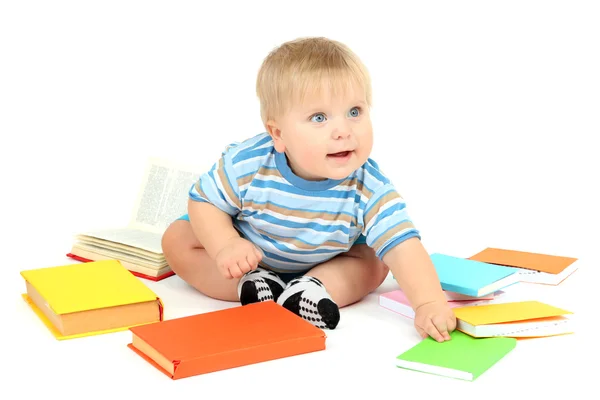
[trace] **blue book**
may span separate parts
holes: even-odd
[[[516,268],[498,265],[446,255],[438,253],[432,253],[430,257],[436,269],[443,290],[455,292],[475,297],[481,297],[507,287],[520,281],[519,270]]]

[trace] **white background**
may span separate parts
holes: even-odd
[[[596,295],[598,232],[598,145],[592,145],[600,131],[600,12],[596,1],[474,1],[412,2],[302,1],[298,2],[66,1],[33,2],[22,0],[0,4],[0,150],[3,274],[1,293],[9,318],[3,320],[5,382],[25,395],[57,393],[62,398],[124,398],[126,394],[155,398],[170,396],[207,397],[212,389],[227,398],[276,398],[360,395],[407,397],[498,395],[498,388],[522,382],[534,394],[566,392],[586,372],[575,359],[598,348],[583,341]],[[19,270],[69,263],[65,256],[78,230],[127,224],[147,157],[158,156],[209,168],[226,144],[262,132],[254,79],[264,56],[282,41],[316,34],[343,41],[360,55],[373,76],[375,145],[373,155],[404,196],[428,250],[466,257],[490,245],[580,258],[582,268],[560,286],[523,285],[512,293],[521,299],[538,299],[575,311],[581,325],[575,336],[519,342],[516,350],[472,384],[393,368],[393,357],[418,342],[410,322],[379,308],[375,294],[343,311],[339,328],[329,334],[327,351],[173,382],[144,363],[125,347],[131,336],[126,332],[64,342],[56,342],[19,297],[25,288]],[[167,319],[233,305],[212,301],[189,289],[176,277],[151,286],[165,300]],[[393,288],[393,282],[386,282],[379,291]]]

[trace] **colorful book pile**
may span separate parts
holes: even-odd
[[[469,258],[462,258],[436,253],[430,255],[449,304],[452,308],[457,319],[457,326],[449,341],[439,343],[429,337],[396,357],[396,365],[402,368],[467,380],[474,380],[514,349],[518,339],[544,337],[574,333],[573,321],[568,316],[572,312],[534,300],[506,302],[495,302],[499,297],[511,290],[511,286],[521,282],[558,284],[577,269],[577,259],[491,248],[489,248]],[[409,318],[414,318],[415,314],[403,292],[400,289],[380,294],[378,303],[383,307]]]
[[[26,287],[23,297],[40,319],[57,339],[62,340],[126,330],[131,330],[132,342],[126,345],[143,359],[173,380],[251,364],[318,351],[325,349],[326,335],[323,331],[285,308],[272,301],[263,302],[168,320],[164,320],[163,304],[160,298],[118,261],[114,259],[21,271]]]
[[[132,333],[132,341],[126,345],[148,363],[173,380],[266,361],[320,351],[326,348],[325,332],[272,301],[236,307],[164,321],[163,301],[134,275],[139,275],[118,260],[109,259],[22,271],[26,289],[23,298],[54,336],[60,340],[127,330]],[[558,284],[577,269],[576,259],[497,249],[487,249],[468,259],[435,253],[431,257],[447,299],[457,318],[457,329],[452,332],[450,341],[439,343],[429,337],[396,357],[396,366],[461,379],[474,380],[513,350],[520,338],[544,337],[572,333],[573,329],[569,311],[533,300],[513,302],[494,302],[526,278],[530,282]],[[414,312],[401,289],[381,294],[379,299],[381,306],[409,318],[414,318]]]
[[[154,281],[159,281],[174,275],[163,254],[161,242],[163,234],[171,222],[187,213],[187,194],[191,182],[196,181],[200,175],[194,166],[179,164],[164,159],[150,158],[147,164],[129,222],[120,226],[89,230],[75,235],[73,243],[66,256],[78,261],[87,262],[106,260],[116,260],[138,277]]]

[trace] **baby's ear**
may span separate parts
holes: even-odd
[[[281,152],[285,152],[285,145],[282,138],[281,131],[278,124],[273,120],[269,120],[266,125],[268,133],[272,138],[274,142],[274,146],[276,151]]]

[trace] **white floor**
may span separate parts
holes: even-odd
[[[327,349],[323,351],[174,381],[156,370],[126,347],[130,339],[129,331],[65,341],[56,341],[25,303],[16,295],[20,286],[12,275],[10,304],[15,316],[9,333],[15,340],[7,343],[5,364],[12,372],[7,383],[27,395],[43,396],[58,391],[62,399],[91,398],[124,398],[125,394],[141,398],[165,398],[169,396],[205,396],[214,390],[227,398],[261,399],[268,398],[332,398],[336,396],[404,396],[408,394],[429,396],[438,393],[484,396],[488,398],[503,397],[498,392],[502,387],[511,390],[518,385],[525,385],[523,390],[539,395],[568,391],[572,384],[580,381],[585,370],[579,365],[581,356],[596,350],[593,345],[583,354],[583,325],[574,335],[519,341],[516,349],[473,383],[400,369],[394,367],[394,357],[418,342],[412,321],[380,307],[377,302],[377,294],[395,288],[395,282],[389,277],[378,290],[359,303],[343,309],[340,325],[333,331],[328,331]],[[194,291],[176,276],[160,282],[143,281],[164,300],[166,320],[237,305],[213,300]],[[503,301],[536,299],[576,312],[574,320],[580,322],[580,304],[576,301],[593,265],[578,271],[559,286],[521,284],[511,287]],[[57,265],[70,260],[48,257],[49,262]]]
[[[0,110],[1,231],[2,271],[0,301],[8,315],[1,319],[0,400],[22,397],[42,400],[53,394],[62,399],[260,399],[407,398],[466,399],[571,397],[586,375],[597,374],[598,340],[591,326],[597,321],[598,243],[598,147],[593,142],[600,129],[598,116],[600,12],[597,2],[433,2],[269,1],[161,3],[123,0],[112,2],[1,2],[0,11]],[[203,172],[215,162],[227,144],[263,131],[255,89],[256,72],[266,54],[283,41],[317,34],[346,42],[366,62],[373,78],[373,156],[403,195],[428,250],[464,257],[491,246],[579,257],[582,268],[559,286],[519,285],[507,293],[515,299],[536,299],[576,312],[577,332],[569,336],[521,341],[513,352],[473,383],[394,368],[394,357],[419,342],[411,321],[378,306],[376,293],[343,311],[339,327],[328,335],[326,351],[175,381],[169,380],[126,347],[131,335],[125,332],[60,342],[55,340],[20,297],[25,287],[18,271],[73,262],[65,257],[75,234],[88,229],[126,225],[135,201],[146,158],[153,155],[196,165]],[[205,298],[174,277],[159,283],[146,282],[165,301],[166,319],[233,306]],[[390,279],[377,292],[395,288]]]

